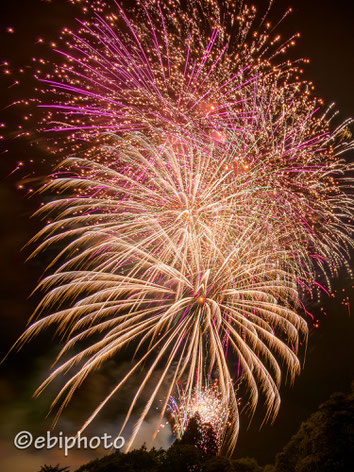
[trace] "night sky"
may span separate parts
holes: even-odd
[[[10,139],[0,145],[0,219],[2,229],[0,247],[1,280],[0,287],[0,356],[4,355],[22,331],[39,298],[29,296],[39,280],[48,260],[44,257],[26,263],[30,250],[23,247],[41,226],[41,221],[29,217],[38,207],[39,201],[36,197],[28,198],[16,187],[29,171],[43,177],[50,168],[49,163],[41,162],[46,156],[43,145],[31,145],[30,140],[14,140],[15,129],[20,122],[21,110],[17,108],[5,108],[14,100],[31,96],[34,83],[24,74],[20,84],[10,87],[19,76],[15,74],[5,75],[0,67],[1,105],[1,121],[6,123],[5,133]],[[341,304],[342,298],[347,296],[353,301],[352,281],[343,274],[335,284],[337,291],[336,298],[323,298],[323,305],[327,315],[320,318],[319,329],[311,328],[307,355],[303,371],[293,387],[284,386],[282,390],[282,404],[279,415],[272,426],[268,425],[258,431],[260,423],[258,416],[247,431],[246,418],[241,418],[241,431],[235,455],[255,457],[262,464],[270,463],[306,418],[333,392],[348,390],[353,377],[354,345],[353,341],[354,315],[350,316],[350,310]],[[328,103],[335,102],[342,119],[354,115],[354,63],[353,59],[354,41],[354,2],[350,0],[277,0],[270,18],[275,18],[290,5],[295,11],[279,30],[284,36],[299,31],[301,36],[295,51],[297,56],[310,58],[311,62],[306,69],[306,77],[315,82],[317,94]],[[12,354],[0,368],[0,467],[2,471],[35,472],[43,462],[79,465],[87,460],[88,455],[78,453],[65,459],[59,453],[46,456],[15,450],[12,445],[14,434],[25,429],[40,434],[46,431],[50,422],[45,417],[52,396],[50,392],[39,399],[32,399],[32,394],[48,370],[55,354],[50,334],[37,338],[19,353]],[[37,0],[3,0],[0,4],[0,62],[8,61],[11,72],[30,63],[33,56],[40,56],[46,49],[37,42],[39,37],[54,41],[62,26],[74,24],[74,7],[64,0],[41,1]],[[64,416],[61,429],[73,432],[99,393],[100,385],[109,386],[118,366],[112,365],[111,371],[96,378],[88,392],[80,392],[80,398]],[[35,162],[10,175],[19,161],[29,162],[31,158]],[[109,425],[106,417],[99,426],[114,430],[114,416]],[[317,306],[308,307],[316,316],[319,311]],[[258,0],[254,4],[264,6],[265,2]],[[6,30],[13,27],[13,33]]]

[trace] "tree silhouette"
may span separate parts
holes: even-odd
[[[199,448],[194,445],[190,444],[181,444],[180,442],[176,442],[169,448],[166,454],[166,458],[162,466],[158,470],[158,472],[198,472],[203,470],[203,464],[205,460],[204,454]]]
[[[197,412],[189,421],[185,432],[180,441],[180,444],[185,444],[192,445],[198,448],[208,455],[216,455],[218,452],[218,447],[217,438],[216,434],[212,425],[208,423],[202,423],[200,416]]]
[[[39,472],[67,472],[69,471],[69,467],[65,467],[63,468],[59,466],[59,464],[55,466],[50,466],[46,465],[42,466]]]
[[[192,445],[196,446],[201,443],[203,439],[202,436],[203,433],[201,425],[200,415],[197,413],[192,417],[190,418],[185,431],[180,441],[181,444],[185,444]]]
[[[245,457],[247,458],[242,458],[235,460],[232,461],[233,471],[236,472],[261,472],[263,471],[263,467],[259,466],[256,460],[253,458]]]
[[[329,400],[319,406],[318,411],[302,424],[299,430],[276,458],[274,472],[348,472],[353,470],[354,458],[354,391],[348,394],[338,393],[331,396]]]
[[[201,446],[204,452],[209,455],[217,455],[218,451],[218,446],[217,437],[214,429],[211,424],[206,423],[206,424],[201,425],[202,429],[202,436],[203,438]]]

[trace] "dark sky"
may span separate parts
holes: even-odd
[[[272,462],[275,454],[290,438],[304,420],[333,392],[348,389],[353,377],[354,344],[353,339],[354,317],[349,316],[347,308],[340,304],[342,296],[348,296],[353,300],[352,282],[343,275],[337,283],[338,298],[322,300],[327,316],[320,319],[320,328],[311,331],[305,367],[293,388],[283,387],[280,413],[273,426],[266,426],[259,432],[257,419],[247,432],[241,419],[241,434],[236,452],[236,456],[254,456],[262,463]],[[21,249],[40,227],[40,221],[29,218],[39,204],[36,198],[28,199],[17,188],[18,180],[24,175],[19,172],[7,177],[20,160],[35,161],[31,169],[42,175],[47,171],[46,164],[39,164],[44,154],[38,147],[32,147],[28,141],[12,141],[0,147],[0,219],[2,228],[0,246],[0,302],[0,355],[4,354],[24,328],[27,319],[34,307],[36,298],[28,298],[44,268],[44,260],[24,263],[30,251]],[[318,95],[330,103],[334,101],[343,119],[354,115],[354,63],[353,59],[354,41],[354,2],[350,0],[296,0],[292,2],[277,0],[271,18],[292,5],[294,13],[279,30],[285,35],[298,31],[302,34],[296,50],[297,55],[310,58],[311,62],[306,70],[306,76],[314,81]],[[48,367],[53,356],[50,337],[44,336],[27,347],[20,353],[10,357],[0,370],[0,414],[2,425],[0,431],[0,452],[2,456],[1,471],[31,472],[47,457],[31,457],[12,448],[11,442],[15,433],[26,428],[44,432],[49,424],[44,419],[49,397],[39,400],[32,400],[31,395]],[[31,63],[32,56],[38,56],[38,36],[54,40],[62,26],[73,23],[73,8],[64,0],[41,1],[37,0],[12,0],[0,2],[0,61],[8,61],[14,69]],[[18,122],[18,109],[3,109],[19,96],[21,86],[21,96],[31,95],[31,81],[22,80],[20,85],[9,88],[16,77],[2,74],[0,68],[1,104],[2,121],[7,122],[7,133],[11,137]],[[82,462],[86,457],[79,456],[65,461],[59,456],[47,458],[56,463]],[[7,27],[13,27],[14,33],[7,32]],[[264,6],[262,0],[252,2]],[[76,420],[69,416],[67,422]]]

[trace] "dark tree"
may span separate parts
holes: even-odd
[[[128,453],[120,453],[119,451],[113,454],[107,456],[101,459],[94,460],[79,468],[76,472],[132,472],[139,471],[150,472],[157,471],[160,465],[165,461],[166,451],[152,449],[152,450],[148,452],[144,446],[137,450],[134,450]]]
[[[203,434],[201,426],[200,416],[197,412],[189,421],[187,425],[186,429],[179,444],[186,444],[196,446],[202,442],[202,434]]]
[[[339,393],[332,395],[328,401],[319,406],[318,411],[302,424],[299,430],[276,458],[274,472],[352,472],[354,462],[354,393],[346,394]]]
[[[201,424],[202,432],[202,442],[201,446],[204,452],[208,455],[217,455],[218,451],[218,448],[217,437],[213,427],[209,424],[203,424],[202,426]]]
[[[192,445],[198,448],[208,455],[216,455],[218,451],[218,447],[216,434],[211,424],[201,422],[200,416],[197,412],[189,421],[185,432],[180,441],[180,444],[185,444]]]
[[[242,458],[235,460],[232,461],[233,468],[234,472],[263,472],[263,467],[259,466],[256,460],[257,459],[247,457],[246,458]]]
[[[69,467],[65,467],[63,468],[59,466],[59,464],[55,466],[50,466],[46,465],[42,466],[39,472],[67,472],[69,471]]]
[[[234,469],[231,462],[228,458],[219,456],[215,456],[206,460],[205,464],[203,466],[203,472],[234,472]]]
[[[194,445],[188,444],[174,443],[168,450],[166,454],[166,459],[163,465],[159,470],[159,472],[198,472],[204,470],[202,466],[204,462],[204,455],[202,451]]]

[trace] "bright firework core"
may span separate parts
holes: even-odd
[[[223,395],[218,390],[217,383],[202,387],[196,387],[191,395],[187,395],[185,392],[181,392],[177,399],[171,397],[169,403],[169,410],[172,417],[173,431],[177,438],[181,439],[186,430],[191,419],[198,415],[201,427],[201,435],[206,426],[211,427],[216,439],[217,446],[220,450],[227,429],[229,425],[228,420],[230,412],[229,407],[224,402]]]

